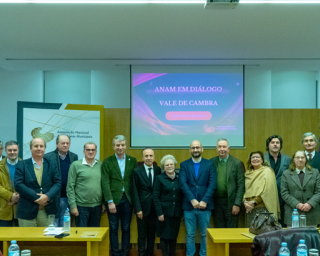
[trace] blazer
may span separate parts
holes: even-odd
[[[12,205],[14,206],[8,205],[9,200],[11,202],[11,198],[15,190],[12,182],[11,179],[7,162],[7,158],[5,158],[0,161],[0,220],[11,221],[14,217],[15,219],[14,213],[16,213],[16,210],[17,204]],[[20,157],[17,161],[21,161]]]
[[[173,180],[165,173],[161,173],[163,174],[158,175],[154,184],[153,197],[154,204],[157,216],[161,216],[162,215],[170,217],[180,217],[183,213],[182,209],[183,195],[181,188],[180,190],[179,181],[179,177],[178,172]]]
[[[124,186],[124,190],[130,204],[132,204],[131,195],[131,178],[133,169],[137,166],[137,162],[136,158],[126,155],[125,165],[125,169],[124,178],[122,178],[121,172],[115,155],[111,155],[111,156],[107,158],[103,161],[102,168],[102,189],[106,202],[113,200],[116,206],[120,203],[122,196],[122,189]]]
[[[279,170],[277,174],[276,173],[276,178],[278,193],[280,207],[284,205],[284,202],[281,195],[281,178],[284,171],[288,169],[291,161],[291,158],[286,155],[282,154],[281,155],[281,160]],[[267,154],[264,154],[265,162],[266,160],[269,164],[270,162],[269,153],[265,153]]]
[[[217,187],[217,173],[216,169],[209,160],[202,158],[197,178],[196,179],[195,173],[194,164],[191,158],[180,164],[180,169],[179,178],[180,188],[182,189],[184,196],[182,207],[183,210],[190,211],[194,209],[191,203],[191,200],[195,199],[199,201],[203,201],[207,203],[206,211],[214,209],[213,195]]]
[[[36,218],[39,210],[39,205],[35,201],[40,197],[36,194],[41,192],[49,197],[48,205],[44,208],[47,214],[58,214],[57,210],[56,195],[60,195],[59,194],[61,187],[61,178],[56,164],[52,162],[45,158],[43,158],[43,174],[42,176],[41,187],[38,182],[34,171],[34,167],[31,158],[29,159],[18,162],[16,166],[14,184],[16,190],[20,195],[17,212],[17,217],[23,219],[31,220]]]
[[[245,190],[244,165],[242,161],[230,155],[229,155],[227,167],[227,183],[228,203],[228,207],[231,208],[235,205],[240,207],[242,203]],[[219,156],[210,159],[212,162],[217,171],[219,160]]]
[[[312,207],[309,212],[302,212],[298,209],[299,214],[303,214],[307,216],[307,225],[316,225],[320,223],[320,205],[319,207],[320,199],[320,175],[318,170],[313,168],[310,170],[306,170],[304,178],[303,185],[302,186],[300,180],[296,171],[292,171],[288,169],[284,171],[282,176],[281,183],[281,194],[283,199],[285,203],[284,208],[285,212],[284,219],[285,224],[291,225],[292,221],[292,215],[293,209],[295,209],[298,203],[309,203]]]
[[[308,160],[309,165],[313,168],[318,169],[320,172],[320,154],[317,152],[315,152],[315,156],[310,160]]]
[[[135,213],[142,211],[143,212],[143,216],[148,216],[152,207],[153,207],[153,190],[156,178],[160,173],[161,175],[161,168],[157,166],[153,166],[154,174],[153,184],[151,185],[145,169],[145,165],[140,165],[133,170],[132,179],[131,190],[132,188],[131,194],[131,198]]]
[[[55,150],[44,155],[44,158],[46,158],[50,161],[56,162],[60,174],[61,176],[61,171],[60,162],[59,158],[60,158],[58,153],[58,149]],[[68,151],[68,153],[70,160],[70,166],[72,163],[73,162],[78,160],[78,155],[70,151]],[[59,192],[56,196],[57,209],[58,215],[60,212],[60,194]]]

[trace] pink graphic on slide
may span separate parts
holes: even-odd
[[[134,87],[145,82],[153,79],[167,74],[168,73],[136,73],[135,75],[134,73],[132,77],[133,81],[133,87]]]
[[[212,114],[208,111],[170,111],[166,113],[166,119],[169,120],[209,120],[212,118]]]

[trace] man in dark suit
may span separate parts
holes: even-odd
[[[69,168],[72,163],[73,162],[78,160],[78,155],[70,151],[69,150],[71,141],[69,135],[58,135],[56,139],[56,150],[55,150],[44,155],[49,161],[56,162],[61,176],[61,185],[60,200],[57,199],[58,216],[55,220],[56,227],[63,227],[63,218],[66,210],[68,207],[70,211],[70,209],[66,192],[66,188],[67,184]],[[56,196],[59,197],[59,195]]]
[[[320,172],[320,155],[319,153],[315,151],[315,149],[318,143],[317,137],[312,133],[310,132],[306,133],[305,133],[302,138],[302,143],[305,149],[305,152],[307,156],[308,160],[308,164],[312,167],[319,170]]]
[[[16,167],[14,184],[16,190],[20,195],[17,213],[20,227],[44,227],[48,226],[48,215],[57,213],[56,195],[59,194],[61,187],[61,180],[58,168],[55,162],[52,162],[43,157],[46,146],[45,142],[40,138],[35,138],[30,143],[30,149],[32,156],[30,159],[24,160],[17,163]]]
[[[110,237],[111,252],[113,256],[124,256],[128,255],[130,246],[130,229],[132,209],[131,193],[131,178],[133,169],[137,166],[137,159],[125,154],[126,146],[126,138],[122,135],[118,135],[113,140],[113,148],[116,154],[104,159],[102,166],[102,188],[105,200],[108,204],[107,211],[109,219]],[[121,219],[122,239],[122,251],[119,250],[118,233],[119,219]]]
[[[185,224],[187,232],[186,239],[186,256],[192,256],[196,253],[195,242],[195,236],[197,224],[199,225],[201,238],[200,247],[200,256],[206,256],[206,238],[207,228],[209,228],[211,212],[214,209],[213,196],[217,186],[217,174],[215,168],[210,161],[201,157],[203,151],[203,147],[199,141],[193,141],[190,146],[191,158],[181,163],[180,168],[179,183],[184,195],[182,207],[184,211]]]
[[[282,138],[278,135],[271,135],[266,141],[266,149],[268,152],[264,155],[265,161],[269,162],[272,169],[274,170],[276,178],[278,193],[280,207],[281,217],[279,221],[283,226],[284,224],[284,202],[281,196],[281,178],[284,170],[288,169],[291,161],[290,157],[280,153],[282,146],[283,142]]]
[[[134,169],[132,176],[132,203],[137,216],[138,236],[138,246],[139,256],[153,256],[154,250],[155,232],[157,216],[156,217],[155,209],[153,203],[153,187],[155,179],[157,175],[161,174],[161,168],[153,165],[154,157],[154,152],[151,148],[147,148],[143,150],[143,158],[144,164]]]
[[[242,161],[230,155],[230,147],[227,140],[222,138],[217,140],[217,145],[216,150],[219,155],[211,159],[213,164],[217,170],[217,191],[215,192],[214,201],[215,205],[214,214],[214,228],[238,228],[238,220],[240,209],[243,199],[245,189],[244,170],[244,165]]]

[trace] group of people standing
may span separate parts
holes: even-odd
[[[182,216],[186,227],[186,255],[190,256],[196,253],[195,238],[197,227],[200,231],[200,255],[206,255],[206,234],[212,211],[215,228],[237,228],[241,206],[245,209],[245,226],[249,226],[257,211],[268,211],[274,213],[282,224],[291,225],[291,215],[294,207],[307,216],[307,225],[316,225],[320,223],[320,155],[315,151],[317,139],[313,133],[305,133],[302,139],[304,150],[297,151],[292,158],[280,153],[283,141],[279,135],[270,136],[266,141],[266,155],[259,151],[250,152],[246,167],[242,161],[230,155],[230,147],[227,139],[222,138],[217,141],[216,150],[219,155],[209,160],[202,158],[203,147],[200,141],[192,141],[189,150],[192,157],[180,164],[180,170],[176,169],[177,161],[173,155],[165,155],[161,160],[161,169],[155,162],[155,151],[150,148],[145,148],[142,153],[142,162],[138,163],[137,159],[126,154],[126,138],[121,135],[115,136],[112,143],[115,153],[102,162],[96,159],[97,145],[93,142],[88,142],[84,145],[83,158],[78,161],[78,156],[70,151],[70,138],[64,134],[56,137],[56,151],[45,154],[46,142],[40,138],[33,139],[30,143],[31,159],[24,160],[18,159],[19,145],[14,141],[8,141],[5,145],[6,156],[0,162],[0,226],[20,226],[24,227],[47,226],[49,214],[56,214],[56,226],[63,226],[63,216],[67,207],[75,217],[77,227],[99,227],[102,213],[106,211],[108,215],[111,252],[113,256],[127,256],[130,248],[130,229],[132,210],[136,213],[138,230],[138,251],[141,256],[153,256],[155,235],[160,236],[160,246],[164,255],[175,255],[176,244]],[[119,250],[118,231],[120,221],[122,235],[121,248]]]

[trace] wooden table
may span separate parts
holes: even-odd
[[[26,249],[31,249],[32,255],[64,255],[77,256],[80,254],[90,256],[105,256],[109,255],[109,228],[106,227],[102,228],[71,228],[70,235],[61,239],[50,236],[44,236],[44,227],[31,228],[27,227],[8,227],[10,228],[1,227],[0,237],[0,241],[3,241],[3,248],[4,256],[8,256],[8,250],[11,240],[17,240],[17,243],[20,247],[20,251]],[[81,237],[82,232],[93,232],[98,231],[97,237]],[[43,250],[38,248],[44,245]],[[20,244],[24,245],[21,248]],[[86,248],[86,254],[84,253]]]
[[[241,235],[241,233],[249,233],[249,228],[237,228],[229,229],[213,228],[209,228],[207,231],[207,255],[224,256],[229,256],[230,250],[230,244],[250,244],[243,247],[239,246],[243,249],[244,248],[242,255],[250,255],[252,253],[248,254],[250,246],[254,239]],[[236,255],[241,255],[239,251]]]

